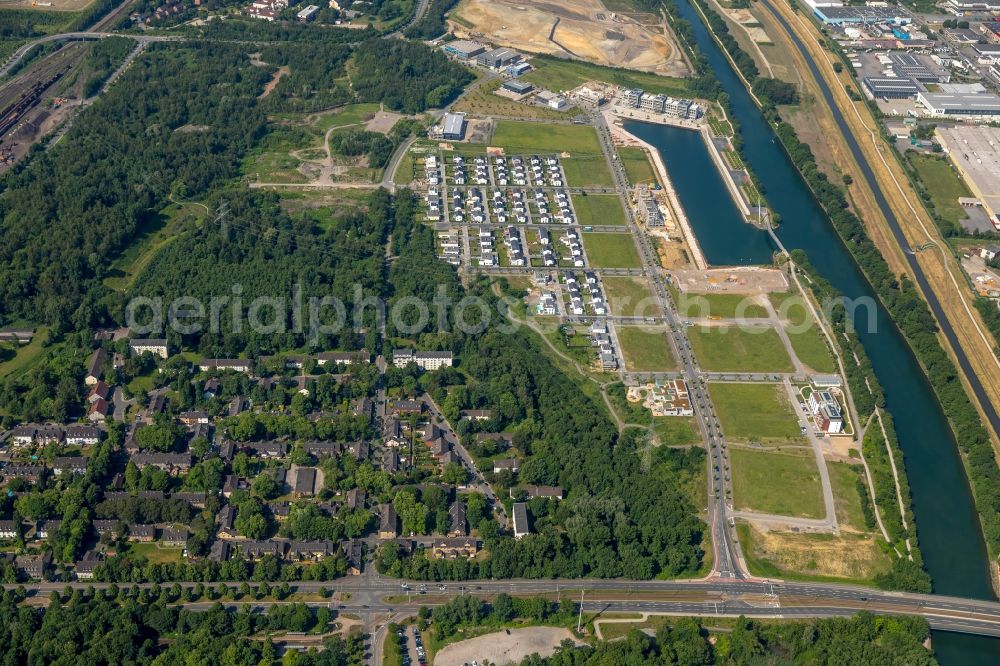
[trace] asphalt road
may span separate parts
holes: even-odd
[[[681,320],[671,296],[665,286],[665,274],[649,240],[636,223],[632,209],[624,205],[628,228],[637,244],[644,271],[668,323],[670,341],[675,358],[681,362],[683,374],[688,386],[690,400],[707,446],[707,455],[709,487],[708,520],[711,530],[714,553],[713,562],[713,574],[726,578],[746,579],[749,574],[743,562],[735,535],[730,529],[730,505],[732,494],[727,448],[720,424],[701,372],[688,340],[686,327]],[[628,180],[616,152],[603,114],[592,110],[591,117],[596,127],[600,143],[614,178],[616,190],[621,197],[628,189]]]
[[[861,611],[888,614],[918,615],[927,619],[932,628],[988,636],[1000,636],[1000,603],[935,595],[891,592],[852,586],[817,583],[775,582],[715,578],[686,581],[575,580],[531,580],[443,582],[447,590],[439,590],[437,582],[405,581],[370,574],[333,581],[295,583],[297,593],[311,593],[322,587],[332,592],[350,592],[350,600],[343,603],[325,600],[305,602],[312,606],[326,606],[344,613],[392,615],[414,611],[422,605],[435,605],[463,593],[491,596],[503,592],[514,595],[567,595],[575,600],[584,591],[584,609],[588,612],[640,612],[703,616],[745,616],[783,618],[846,616]],[[25,587],[30,595],[46,598],[51,591],[62,591],[65,587],[104,588],[109,584],[77,582],[73,583],[42,583]],[[248,606],[258,609],[294,601],[226,601],[227,606]],[[408,599],[390,603],[386,597],[405,594],[401,587],[405,582],[412,589]],[[200,601],[184,605],[192,610],[205,610],[215,602]],[[427,596],[415,592],[425,583],[429,591]],[[196,583],[182,583],[183,587],[193,587]]]

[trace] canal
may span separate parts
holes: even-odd
[[[816,269],[848,298],[868,298],[877,303],[870,314],[865,308],[858,308],[855,325],[885,393],[888,410],[892,413],[905,459],[921,550],[936,593],[993,600],[986,550],[970,490],[954,438],[932,390],[910,350],[832,226],[784,152],[764,118],[688,0],[675,0],[680,15],[692,23],[695,39],[731,100],[732,112],[741,125],[745,157],[758,175],[770,204],[782,220],[778,235],[788,249],[803,249]],[[626,129],[658,149],[708,262],[714,265],[740,265],[770,262],[774,248],[766,233],[744,222],[735,204],[722,194],[727,191],[698,133],[685,129],[627,121]],[[934,631],[933,642],[939,661],[946,665],[1000,664],[1000,640]]]

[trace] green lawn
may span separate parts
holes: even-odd
[[[580,156],[574,155],[560,161],[566,177],[566,183],[573,187],[595,187],[614,188],[614,182],[606,160],[603,155],[586,155]]]
[[[768,297],[779,318],[786,319],[792,325],[797,326],[802,324],[810,319],[811,315],[802,295],[797,292],[784,292],[780,293],[769,293]]]
[[[572,202],[580,225],[586,226],[603,225],[625,225],[626,223],[621,201],[618,195],[610,195],[590,194],[588,195],[574,195]]]
[[[595,128],[588,125],[569,125],[507,120],[499,120],[491,144],[503,148],[509,154],[559,153],[602,155]]]
[[[692,348],[704,370],[711,371],[738,372],[793,372],[793,366],[776,331],[772,328],[760,329],[745,329],[741,327],[695,327],[687,329]]]
[[[667,416],[663,417],[653,417],[653,430],[664,445],[687,445],[697,443],[700,439],[697,432],[694,417],[686,417]]]
[[[802,439],[798,422],[783,385],[776,384],[722,383],[710,383],[709,390],[724,431],[727,437],[765,443],[769,440],[783,442]]]
[[[5,377],[19,371],[23,370],[29,366],[37,359],[44,349],[44,345],[49,335],[48,327],[38,327],[31,341],[26,345],[19,345],[11,348],[15,350],[15,355],[11,358],[0,364],[0,377]]]
[[[585,253],[590,266],[597,268],[641,268],[641,261],[631,234],[625,233],[582,233]]]
[[[611,314],[617,316],[660,316],[662,312],[651,293],[648,283],[644,277],[605,277],[602,281],[606,298],[608,299]]]
[[[846,525],[860,531],[869,531],[865,523],[861,496],[858,489],[858,480],[864,481],[864,475],[860,465],[854,466],[841,462],[828,462],[828,466],[834,497],[835,508],[838,521],[841,525]]]
[[[733,492],[733,502],[735,510],[747,510],[793,517],[824,518],[824,509],[820,478],[813,455],[808,452],[799,455],[782,452],[760,452],[731,447],[730,452]]]
[[[653,166],[646,152],[643,148],[635,147],[620,147],[617,149],[622,164],[625,169],[629,182],[633,184],[655,184],[657,181]]]
[[[686,79],[666,77],[654,74],[600,66],[576,60],[560,59],[548,56],[534,55],[531,62],[537,69],[521,77],[539,87],[555,91],[567,91],[594,80],[620,85],[627,88],[640,88],[653,93],[660,93],[677,97],[690,97],[690,91]]]
[[[953,225],[957,226],[961,220],[967,217],[962,207],[958,202],[958,198],[972,196],[968,188],[946,158],[927,155],[919,155],[909,154],[908,159],[918,173],[925,188],[930,195],[934,207],[942,217]]]
[[[805,330],[788,330],[788,336],[796,355],[802,363],[818,373],[833,373],[837,371],[837,367],[822,332],[817,326],[811,326]]]
[[[689,318],[697,318],[710,317],[728,319],[744,318],[749,319],[766,318],[768,314],[766,308],[753,301],[753,297],[745,295],[724,293],[706,294],[699,294],[679,293],[671,286],[678,312],[683,316]]]
[[[152,564],[177,562],[181,562],[183,549],[182,547],[171,547],[163,546],[157,543],[132,543],[129,550],[137,557],[141,557],[145,558]]]
[[[616,331],[628,371],[637,371],[654,372],[675,370],[677,365],[673,358],[665,330],[639,326],[617,326]]]
[[[351,104],[343,107],[334,113],[320,116],[315,125],[316,129],[323,133],[332,128],[337,128],[365,123],[373,117],[379,110],[379,103],[362,103],[360,104]]]

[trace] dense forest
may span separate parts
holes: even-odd
[[[352,65],[362,76],[352,76],[351,83],[359,101],[380,101],[388,108],[408,114],[420,112],[428,108],[444,106],[458,95],[464,86],[475,78],[472,72],[459,64],[448,59],[439,51],[431,49],[422,44],[399,40],[370,40],[355,47]]]
[[[143,229],[154,223],[153,215],[173,197],[201,198],[238,174],[240,159],[266,135],[265,111],[256,100],[274,70],[250,65],[249,57],[234,45],[205,43],[198,45],[154,45],[108,93],[82,115],[57,149],[41,154],[3,178],[0,209],[0,321],[25,320],[51,325],[55,334],[121,320],[120,299],[101,286],[109,265]],[[350,56],[354,100],[384,102],[387,107],[410,113],[448,102],[473,77],[469,71],[422,44],[379,40],[359,44],[354,51],[336,46],[320,51],[292,45],[266,49],[264,56],[292,70],[263,104],[276,110],[299,110],[350,99],[330,77],[342,73]],[[255,198],[228,193],[211,197],[212,203],[228,205],[235,244],[240,243],[240,227],[260,231],[266,220],[254,210]],[[361,149],[376,166],[387,161],[390,146],[385,139],[350,132],[337,140],[349,154]],[[296,230],[280,216],[258,243],[284,236],[286,248],[317,231],[300,221]],[[351,239],[333,252],[357,254],[366,240]],[[355,219],[332,231],[346,236]],[[394,146],[406,134],[390,136]]]
[[[318,325],[335,327],[337,314],[334,308],[308,308],[310,300],[331,296],[351,305],[363,297],[383,297],[384,245],[393,218],[388,194],[378,190],[370,196],[367,212],[347,214],[321,223],[307,212],[292,218],[281,211],[277,195],[251,190],[226,190],[209,201],[212,210],[225,204],[225,218],[200,226],[193,223],[176,240],[160,251],[135,283],[130,295],[163,299],[164,304],[186,295],[206,304],[214,297],[228,299],[224,317],[219,317],[219,331],[211,331],[206,317],[204,329],[187,335],[180,341],[208,355],[229,356],[244,352],[251,357],[307,345],[329,349],[337,338],[310,339],[310,333],[318,330]],[[241,301],[240,315],[234,323],[233,311],[237,295]],[[297,318],[292,307],[296,298],[302,305],[302,315]],[[346,333],[343,327],[332,331],[332,336]],[[308,319],[312,310],[318,314],[315,323]],[[255,310],[255,303],[269,303]],[[255,320],[266,326],[251,326]]]
[[[301,666],[345,666],[362,663],[364,646],[360,633],[347,637],[331,636],[322,641],[322,650],[313,649],[282,660],[269,638],[261,638],[273,632],[324,632],[330,630],[334,616],[328,608],[310,608],[302,604],[275,605],[262,614],[232,609],[216,604],[201,613],[183,610],[171,604],[184,596],[179,589],[157,589],[151,590],[74,591],[63,598],[56,592],[44,610],[17,604],[22,599],[17,593],[5,590],[0,597],[0,641],[4,646],[4,664],[46,663],[117,664],[225,664],[229,666],[251,666],[291,663]]]
[[[264,132],[266,124],[253,102],[269,77],[267,70],[248,66],[246,56],[229,45],[204,44],[194,47],[172,45],[168,48],[152,47],[99,102],[80,114],[68,135],[54,150],[42,153],[4,177],[0,214],[0,319],[26,319],[50,324],[57,333],[109,322],[117,298],[109,298],[99,283],[106,269],[173,191],[185,196],[198,195],[236,175],[240,157]]]
[[[135,41],[131,38],[114,36],[103,39],[91,45],[85,60],[85,65],[88,71],[88,76],[84,84],[83,92],[85,97],[91,97],[97,93],[108,78],[121,64],[136,45]]]
[[[429,6],[423,18],[408,28],[404,33],[407,38],[418,40],[430,40],[441,36],[447,32],[446,13],[457,4],[457,0],[429,0]]]

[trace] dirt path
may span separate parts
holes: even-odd
[[[263,99],[269,96],[277,86],[282,78],[290,73],[290,69],[286,66],[282,66],[277,70],[270,81],[266,85],[262,93],[258,97],[258,99]]]

